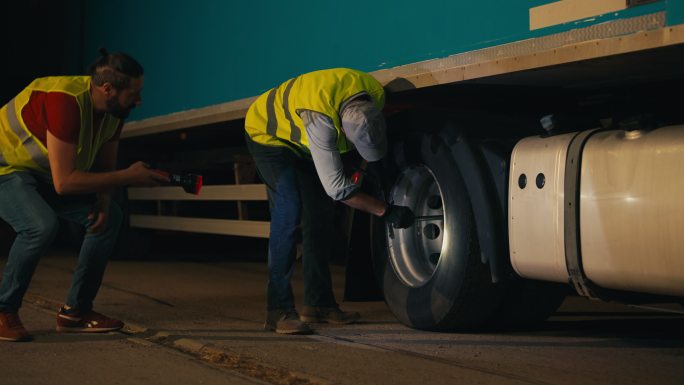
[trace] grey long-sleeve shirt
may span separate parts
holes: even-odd
[[[331,119],[325,115],[314,111],[303,110],[299,114],[303,121],[308,137],[310,150],[318,176],[327,194],[336,201],[343,200],[350,196],[359,188],[344,172],[344,168],[337,145],[337,131]],[[361,124],[352,120],[353,114],[345,114],[348,108],[352,108],[355,102],[366,102],[361,99],[355,99],[350,101],[343,107],[341,116],[342,124]]]

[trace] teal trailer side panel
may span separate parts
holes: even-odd
[[[135,120],[218,104],[257,95],[289,78],[312,70],[335,67],[351,67],[370,72],[564,31],[607,21],[663,11],[669,6],[674,6],[679,14],[671,23],[681,23],[681,1],[661,1],[608,14],[531,31],[529,27],[529,8],[553,2],[549,0],[523,1],[495,0],[476,2],[444,0],[424,0],[420,2],[404,0],[348,0],[343,2],[323,0],[263,1],[175,0],[121,0],[114,2],[85,2],[84,49],[85,66],[96,59],[98,47],[127,52],[139,60],[146,70],[143,105],[130,116]]]
[[[684,23],[684,0],[667,0],[667,24],[671,26],[680,24]]]

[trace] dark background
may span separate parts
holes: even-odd
[[[0,89],[0,103],[5,104],[35,78],[53,75],[70,75],[83,74],[85,69],[83,63],[83,8],[84,0],[23,0],[4,3],[2,9],[3,20],[0,24],[3,40],[4,73]]]
[[[84,73],[82,46],[83,46],[83,0],[23,0],[3,4],[1,14],[0,30],[3,38],[3,55],[4,69],[0,86],[0,105],[4,105],[34,79],[38,77],[56,75],[75,75]],[[0,219],[0,255],[6,255],[14,238],[14,233],[8,225]]]

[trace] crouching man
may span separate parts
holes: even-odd
[[[0,280],[0,340],[17,341],[31,339],[17,314],[39,260],[57,235],[58,217],[81,224],[87,228],[70,289],[64,305],[57,314],[57,330],[61,332],[103,332],[121,329],[123,322],[93,311],[93,302],[101,284],[107,262],[114,245],[122,219],[121,209],[109,199],[109,191],[114,187],[126,185],[153,186],[169,180],[146,167],[143,162],[136,162],[127,169],[115,171],[119,136],[124,122],[131,110],[140,104],[143,85],[143,69],[137,61],[124,53],[111,53],[101,50],[102,56],[91,66],[89,76],[63,76],[38,78],[0,109],[0,218],[10,224],[17,234]]]

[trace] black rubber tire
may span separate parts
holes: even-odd
[[[512,328],[516,329],[533,327],[544,321],[555,312],[562,303],[567,295],[571,293],[571,287],[566,284],[539,281],[520,278],[509,280],[500,307],[494,317],[498,325],[507,328]]]
[[[457,167],[453,151],[448,144],[447,137],[434,133],[409,132],[390,146],[390,153],[386,159],[384,181],[385,191],[389,191],[387,184],[392,184],[401,171],[412,165],[423,165],[429,169],[437,182],[444,203],[443,212],[445,220],[444,235],[449,241],[448,246],[442,246],[440,257],[433,273],[420,285],[410,285],[398,275],[390,258],[387,246],[386,224],[381,220],[374,220],[371,226],[374,267],[387,305],[400,322],[410,327],[426,330],[462,330],[479,328],[488,324],[500,302],[501,290],[492,282],[489,267],[482,262],[471,204],[464,181]]]

